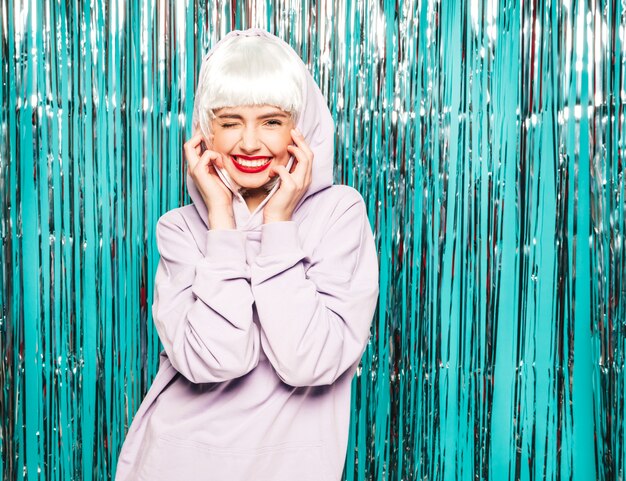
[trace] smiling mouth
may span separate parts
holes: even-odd
[[[254,173],[262,171],[270,165],[272,157],[258,156],[245,156],[242,155],[238,156],[230,156],[236,168],[243,172],[248,173]]]

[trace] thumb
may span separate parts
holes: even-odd
[[[283,181],[284,181],[289,178],[289,174],[285,166],[280,165],[276,165],[271,167],[270,176],[272,178],[278,175],[281,179]]]
[[[214,163],[215,167],[224,168],[224,154],[218,153],[217,154],[214,159]]]

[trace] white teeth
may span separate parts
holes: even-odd
[[[235,160],[241,165],[247,167],[258,167],[263,165],[269,162],[270,160],[271,159],[259,160],[245,160],[238,157],[234,157]]]

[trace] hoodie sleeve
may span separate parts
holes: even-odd
[[[332,384],[340,375],[358,364],[368,341],[370,328],[378,297],[378,263],[374,241],[363,201],[360,195],[346,206],[337,208],[322,239],[309,260],[301,247],[296,222],[292,221],[266,224],[262,227],[261,251],[251,268],[251,283],[261,327],[261,343],[268,358],[283,381],[291,386],[311,386]]]
[[[249,284],[249,270],[246,262],[244,233],[234,230],[208,230],[206,237],[206,257],[201,253],[180,214],[174,216],[166,214],[159,221],[156,228],[157,246],[161,257],[157,269],[152,310],[154,322],[168,357],[175,369],[192,382],[196,383],[224,381],[242,376],[258,365],[260,346],[258,327],[252,320],[252,306],[254,301]]]

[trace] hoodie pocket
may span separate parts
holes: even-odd
[[[162,435],[152,443],[142,462],[140,479],[155,481],[177,480],[194,481],[331,481],[328,460],[324,458],[324,443],[286,443],[262,447],[257,449],[233,449],[218,447],[195,441],[182,439],[166,435]]]

